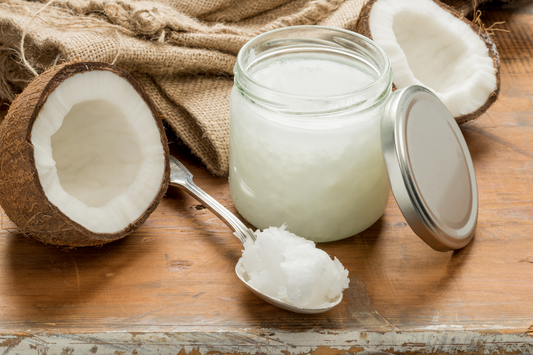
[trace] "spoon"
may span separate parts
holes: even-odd
[[[245,226],[239,219],[208,194],[199,188],[193,181],[193,176],[187,168],[172,155],[170,158],[170,185],[182,189],[200,202],[217,216],[228,226],[243,245],[246,240],[250,239],[255,242],[256,237],[253,231]],[[249,278],[243,264],[242,259],[240,259],[236,266],[235,270],[238,277],[246,286],[249,289],[259,297],[271,304],[283,309],[298,313],[312,314],[326,312],[339,304],[342,299],[342,293],[336,300],[323,307],[310,307],[306,308],[294,306],[279,299],[272,297],[249,285],[248,282]]]

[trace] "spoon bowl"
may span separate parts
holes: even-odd
[[[264,293],[252,286],[248,282],[249,278],[244,267],[242,258],[240,259],[235,267],[235,271],[238,277],[246,286],[246,287],[260,298],[273,305],[283,309],[298,313],[309,314],[313,314],[322,313],[330,310],[339,304],[342,300],[342,294],[332,302],[328,302],[327,306],[323,305],[315,307],[310,307],[304,308],[289,304],[278,299],[270,296]]]
[[[250,239],[255,242],[256,237],[253,231],[245,226],[239,219],[213,198],[194,184],[192,173],[180,162],[175,157],[170,156],[170,185],[182,189],[194,198],[201,202],[204,206],[210,210],[226,224],[233,232],[243,245],[246,240]],[[242,259],[240,259],[236,266],[235,270],[238,277],[246,286],[249,289],[260,298],[273,305],[283,309],[298,313],[311,314],[321,313],[328,311],[340,303],[342,299],[342,294],[333,302],[316,307],[298,307],[266,294],[248,284],[247,280],[249,279],[243,264]]]

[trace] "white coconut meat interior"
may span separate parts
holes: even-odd
[[[479,35],[471,29],[469,25],[458,19],[430,0],[379,0],[373,4],[369,19],[369,26],[372,37],[385,51],[390,56],[394,84],[399,88],[415,85],[422,85],[427,87],[437,95],[455,117],[471,113],[480,108],[495,89],[497,84],[496,73],[486,45]]]
[[[72,76],[59,85],[50,95],[35,122],[31,132],[31,140],[34,146],[35,162],[42,187],[49,201],[59,208],[65,215],[94,233],[114,233],[122,230],[135,221],[147,210],[159,191],[165,170],[165,155],[161,140],[160,132],[149,108],[142,98],[126,80],[109,71],[91,71]]]

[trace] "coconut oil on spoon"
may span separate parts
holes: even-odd
[[[270,228],[260,233],[262,241],[256,243],[257,237],[255,233],[244,225],[239,219],[214,199],[194,184],[192,175],[184,165],[171,155],[170,160],[170,185],[182,189],[200,202],[221,219],[234,233],[246,249],[244,257],[240,259],[235,269],[237,276],[251,291],[264,300],[280,308],[294,312],[311,314],[326,312],[340,303],[342,299],[342,290],[348,286],[347,272],[336,258],[334,262],[322,251],[314,248],[314,243],[303,239],[288,232],[284,228]],[[250,261],[261,259],[268,259],[270,264],[280,257],[280,248],[285,244],[283,259],[288,259],[270,269],[270,274],[275,274],[283,270],[288,271],[290,282],[285,286],[276,286],[276,276],[262,279],[256,275],[265,273],[257,262],[247,270],[246,259]],[[324,295],[328,293],[328,301],[312,303],[313,296],[325,290],[320,290],[325,281],[326,284],[336,283],[325,291]],[[263,292],[269,288],[284,288],[283,292],[288,298],[280,298],[272,296],[272,292]],[[307,282],[307,288],[301,280],[310,277],[314,278],[314,287]],[[293,304],[289,299],[304,300],[303,306]],[[322,263],[314,261],[322,258]],[[253,285],[262,284],[259,288]],[[271,281],[272,285],[264,284]],[[301,253],[309,253],[307,256]]]

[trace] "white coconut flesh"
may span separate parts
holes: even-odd
[[[31,131],[31,140],[34,146],[34,156],[40,182],[47,198],[67,216],[94,233],[114,233],[122,230],[141,216],[156,197],[162,183],[165,167],[165,158],[160,133],[149,108],[140,96],[128,82],[110,71],[91,71],[72,76],[59,85],[55,91],[51,93],[36,120]]]
[[[471,113],[480,108],[496,88],[497,82],[494,66],[485,43],[470,26],[443,9],[431,0],[380,0],[373,4],[369,19],[369,26],[372,37],[384,50],[390,58],[393,71],[393,82],[399,88],[415,85],[422,85],[427,87],[437,95],[455,117]]]

